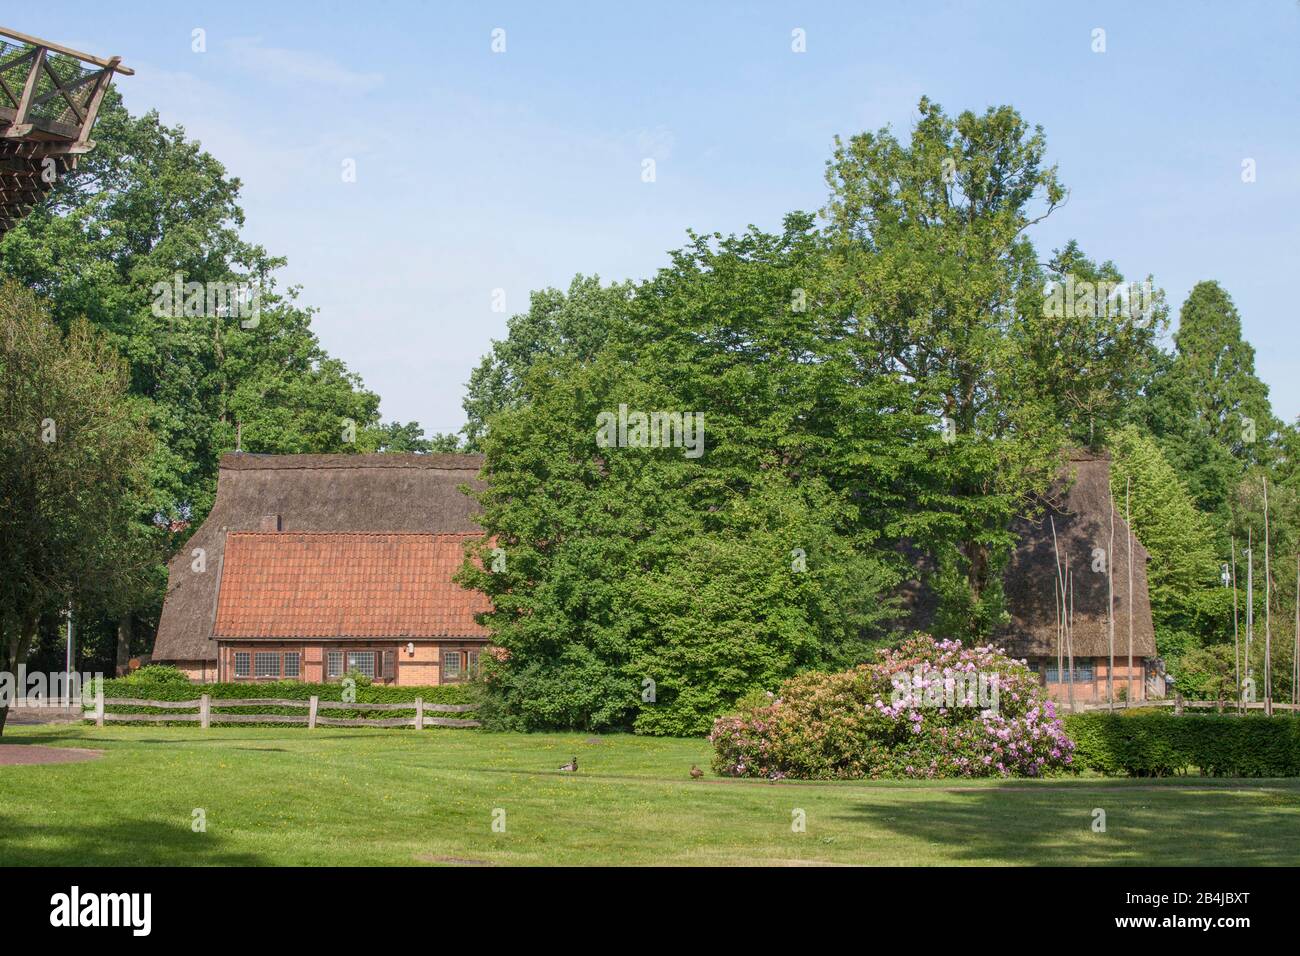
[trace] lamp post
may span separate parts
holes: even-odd
[[[71,601],[69,601],[65,614],[66,618],[66,659],[64,693],[66,706],[71,706],[71,689],[73,685],[73,676],[75,669],[75,652],[73,622],[73,610]]]

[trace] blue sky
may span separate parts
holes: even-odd
[[[138,74],[117,81],[129,107],[181,124],[243,181],[248,237],[290,260],[284,278],[301,286],[321,340],[382,396],[385,419],[419,420],[428,432],[454,430],[464,422],[459,402],[470,370],[535,288],[566,285],[576,272],[613,279],[648,277],[692,229],[724,232],[777,225],[789,209],[819,209],[825,200],[824,165],[834,136],[892,124],[905,135],[923,93],[953,112],[1009,103],[1043,129],[1071,199],[1032,235],[1043,253],[1075,237],[1093,258],[1112,258],[1131,279],[1152,272],[1176,310],[1195,281],[1217,278],[1234,297],[1279,415],[1300,415],[1295,281],[1300,270],[1300,4],[1295,0],[1111,3],[922,2],[838,3],[436,3],[413,0],[157,2],[59,0],[4,14],[5,25],[101,55],[119,54]],[[807,53],[791,52],[793,29],[806,31]],[[656,159],[656,182],[640,179],[646,157]],[[1256,182],[1242,183],[1242,161],[1255,160]],[[193,30],[205,30],[207,52],[192,51]],[[505,29],[505,53],[490,49],[496,28]],[[1095,28],[1105,29],[1105,53],[1092,52]],[[505,289],[506,314],[491,309],[496,289]],[[356,161],[356,182],[342,181],[346,159]]]

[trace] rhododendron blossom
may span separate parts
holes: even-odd
[[[1037,776],[1069,769],[1075,744],[1067,736],[1038,678],[1022,661],[1011,659],[992,646],[971,647],[918,634],[896,648],[880,652],[878,660],[839,674],[807,673],[788,679],[767,702],[718,719],[709,738],[715,747],[714,769],[725,775],[827,779],[915,777]]]

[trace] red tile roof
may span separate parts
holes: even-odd
[[[487,630],[475,622],[474,615],[490,608],[486,595],[463,589],[451,579],[463,563],[465,545],[478,534],[241,532],[227,534],[214,631],[216,639],[487,637]]]

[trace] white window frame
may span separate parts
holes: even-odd
[[[1095,663],[1088,659],[1075,659],[1073,674],[1073,683],[1093,683],[1096,679],[1096,670]],[[1044,665],[1044,680],[1048,683],[1070,683],[1070,666],[1067,660],[1058,673],[1056,662],[1049,662]]]
[[[342,678],[346,672],[344,668],[346,661],[345,653],[341,650],[328,650],[326,654],[327,679],[336,678]],[[334,663],[337,661],[337,669]]]
[[[355,670],[374,680],[376,671],[376,652],[372,650],[348,650],[346,654],[346,673],[350,673]],[[369,664],[369,671],[359,665],[359,661],[364,658],[368,658]]]
[[[462,676],[462,652],[458,650],[442,651],[443,678],[458,678]]]
[[[250,677],[252,672],[252,660],[251,653],[246,651],[237,651],[233,653],[233,663],[234,675],[236,678],[243,677]],[[241,670],[241,658],[242,660],[242,673]]]
[[[285,679],[301,679],[301,653],[296,651],[291,652],[285,652],[283,656],[283,663],[282,674]],[[289,664],[292,659],[293,665],[293,669],[291,674]]]
[[[279,679],[282,672],[282,656],[280,652],[254,652],[253,661],[253,677],[260,679]],[[263,665],[274,668],[274,673],[264,672]]]

